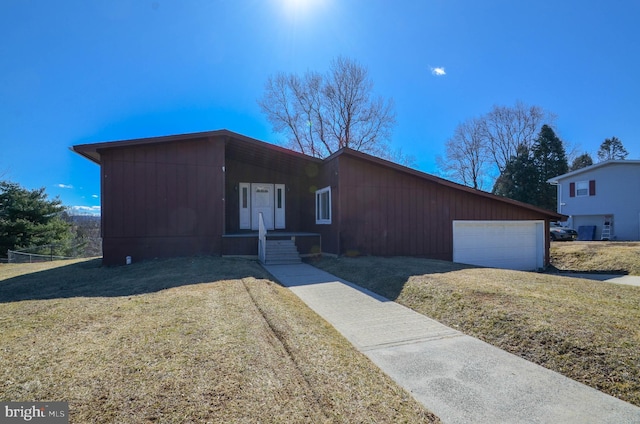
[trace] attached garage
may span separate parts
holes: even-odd
[[[512,269],[529,271],[544,268],[545,264],[545,221],[541,220],[509,221],[485,221],[457,220],[453,223],[453,261],[456,262],[488,267]]]

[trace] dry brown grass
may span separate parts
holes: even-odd
[[[595,388],[640,406],[640,288],[551,275],[494,269],[476,268],[440,261],[410,258],[362,258],[320,259],[314,265],[376,292],[461,331]]]
[[[552,242],[550,252],[552,265],[560,271],[571,272],[589,272],[640,275],[640,242],[620,242],[577,241],[573,242]]]
[[[267,274],[253,262],[213,258],[196,258],[148,262],[120,268],[101,268],[96,261],[69,263],[48,270],[46,265],[0,266],[0,325],[3,334],[0,349],[0,399],[19,401],[48,400],[69,400],[71,422],[166,423],[243,422],[438,422],[433,417],[288,290],[266,279]]]

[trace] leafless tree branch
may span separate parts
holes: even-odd
[[[301,78],[293,74],[282,73],[268,79],[265,88],[265,92],[259,104],[276,131],[288,135],[290,147],[301,152],[318,157],[325,157],[342,148],[349,148],[392,159],[387,146],[395,120],[392,101],[372,96],[373,86],[366,69],[351,59],[340,57],[331,63],[329,71],[324,75],[314,72],[308,72]]]

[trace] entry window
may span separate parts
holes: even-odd
[[[331,187],[327,187],[316,191],[316,224],[331,224]]]
[[[249,187],[246,186],[241,188],[241,198],[242,196],[241,208],[245,209],[248,208],[248,193]]]
[[[274,223],[276,229],[285,229],[286,225],[285,218],[285,184],[275,184],[275,213],[274,211],[275,219],[275,225]]]
[[[251,207],[250,184],[248,183],[239,183],[240,206],[239,211],[239,229],[251,229]]]
[[[585,196],[589,196],[589,182],[587,181],[581,181],[576,183],[576,196],[579,197]]]

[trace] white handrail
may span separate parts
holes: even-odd
[[[265,263],[266,255],[266,228],[264,222],[263,215],[261,212],[258,214],[259,222],[259,231],[258,250],[258,254],[260,262]]]

